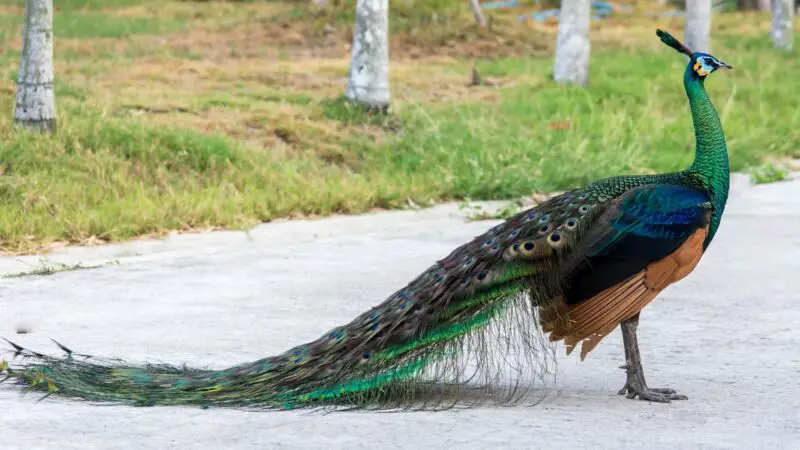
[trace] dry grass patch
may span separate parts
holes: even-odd
[[[75,66],[64,73],[64,80],[74,86],[91,92],[89,102],[100,110],[137,117],[146,123],[159,126],[176,125],[205,134],[222,134],[261,148],[317,149],[330,160],[340,159],[338,149],[348,137],[361,136],[378,143],[386,139],[384,127],[359,123],[345,123],[325,118],[323,101],[340,96],[346,86],[348,60],[315,59],[292,61],[271,61],[259,59],[231,59],[216,61],[199,61],[165,57],[157,57],[131,61],[87,77]],[[500,97],[498,89],[469,86],[470,74],[467,66],[454,69],[455,60],[437,59],[427,63],[406,60],[393,65],[391,75],[395,88],[396,107],[403,108],[403,104],[432,104],[464,101],[497,102]],[[535,76],[490,77],[492,83],[499,87],[511,87],[519,83],[531,83]]]

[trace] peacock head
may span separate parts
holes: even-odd
[[[689,56],[691,57],[690,63],[692,66],[692,70],[696,73],[698,77],[703,78],[707,76],[711,73],[720,68],[732,69],[733,67],[711,55],[704,53],[696,52]]]
[[[703,79],[710,74],[718,69],[723,68],[732,69],[732,66],[707,53],[693,52],[668,33],[659,29],[656,33],[663,43],[671,47],[677,51],[690,57],[689,66],[698,78]]]

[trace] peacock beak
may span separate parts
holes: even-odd
[[[722,68],[732,69],[731,70],[734,68],[732,66],[722,61],[718,61],[719,63],[719,67]]]

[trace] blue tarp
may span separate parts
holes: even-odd
[[[518,0],[509,0],[507,1],[499,1],[488,3],[481,4],[483,9],[495,9],[510,8],[520,6]]]
[[[615,11],[613,4],[605,1],[594,1],[591,6],[594,10],[593,19],[598,20],[608,17]],[[558,17],[559,9],[556,8],[519,16],[518,20],[523,21],[529,19],[539,22],[543,22],[550,17]],[[481,4],[483,9],[501,9],[512,8],[521,6],[519,0],[505,0]],[[631,8],[624,5],[617,5],[617,9],[628,10]]]
[[[601,20],[611,15],[617,10],[630,11],[630,6],[617,4],[605,1],[593,1],[592,8],[594,13],[592,17],[593,20]],[[543,22],[550,17],[555,17],[557,21],[560,10],[561,9],[555,8],[518,16],[517,20],[522,21],[530,19],[539,22]],[[482,9],[501,9],[512,8],[521,6],[519,0],[505,0],[501,1],[496,1],[482,4]],[[659,14],[664,17],[683,16],[683,11],[674,10]]]

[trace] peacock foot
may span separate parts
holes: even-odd
[[[678,394],[674,389],[666,388],[633,387],[630,383],[626,383],[624,387],[617,393],[620,395],[625,395],[629,399],[633,399],[637,397],[642,400],[663,403],[668,403],[674,400],[688,400],[687,395]]]
[[[674,400],[688,400],[687,396],[677,393],[674,389],[668,388],[648,388],[643,376],[635,370],[632,370],[628,365],[624,365],[619,368],[626,369],[628,375],[626,383],[617,395],[625,395],[629,399],[633,399],[637,397],[642,400],[664,403],[668,403]]]

